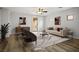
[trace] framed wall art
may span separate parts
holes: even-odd
[[[26,25],[26,17],[19,17],[19,25]]]
[[[54,22],[55,20],[55,25],[60,25],[61,24],[60,21],[61,17],[59,16],[57,17],[55,17]]]
[[[68,15],[67,18],[68,21],[72,21],[74,18],[74,16],[72,15]]]

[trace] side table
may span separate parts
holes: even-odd
[[[73,39],[73,32],[71,30],[68,34],[68,38],[70,39]]]

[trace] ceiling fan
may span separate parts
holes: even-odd
[[[37,12],[39,14],[47,13],[48,12],[47,9],[39,8]]]

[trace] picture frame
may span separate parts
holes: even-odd
[[[61,23],[61,17],[59,16],[57,17],[55,17],[54,22],[55,20],[55,25],[60,25]]]
[[[19,25],[26,25],[26,17],[19,17]]]
[[[70,21],[74,20],[74,16],[72,15],[67,15],[67,20]]]

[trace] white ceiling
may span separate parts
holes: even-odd
[[[30,14],[33,15],[40,15],[35,12],[39,9],[37,8],[43,8],[48,10],[48,12],[41,15],[39,16],[45,16],[50,14],[54,12],[66,10],[72,8],[70,7],[65,7],[61,8],[55,7],[5,7],[5,8],[10,10],[13,11],[17,12]]]

